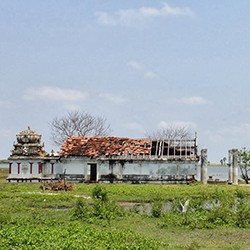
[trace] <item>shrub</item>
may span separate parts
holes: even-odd
[[[96,185],[92,192],[93,202],[93,207],[90,207],[87,203],[83,198],[79,198],[77,201],[76,206],[73,211],[73,215],[72,217],[76,219],[99,219],[110,220],[115,218],[118,216],[123,216],[125,213],[124,209],[120,207],[114,202],[109,200],[108,198],[108,194],[106,190],[103,186],[99,185]]]
[[[153,203],[152,204],[152,216],[157,218],[161,216],[162,212],[162,206],[163,206],[162,202],[155,202]]]
[[[98,184],[98,185],[95,186],[92,192],[92,197],[93,199],[97,199],[103,202],[107,202],[109,200],[108,198],[108,194],[104,186]]]
[[[82,198],[78,198],[76,203],[76,207],[73,210],[73,212],[72,217],[76,219],[87,219],[92,217],[94,212],[92,207],[88,206],[88,205],[84,199]]]

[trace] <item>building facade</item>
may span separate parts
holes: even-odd
[[[58,155],[50,154],[45,152],[41,143],[41,136],[34,131],[29,129],[23,131],[17,135],[17,142],[14,146],[12,154],[9,158],[9,172],[8,181],[44,181],[57,180],[61,178],[65,178],[69,181],[74,182],[81,182],[85,183],[90,182],[119,183],[186,183],[197,179],[197,165],[199,160],[199,156],[197,152],[197,136],[193,139],[163,139],[159,140],[141,139],[136,139],[113,137],[72,137],[65,141]]]

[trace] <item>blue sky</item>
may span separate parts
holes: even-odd
[[[208,159],[212,162],[218,162],[223,157],[228,155],[228,149],[235,148],[250,147],[250,101],[249,97],[250,61],[250,18],[249,14],[250,2],[246,0],[238,1],[189,1],[177,0],[173,1],[137,0],[118,1],[50,0],[37,1],[29,0],[0,0],[0,9],[0,158],[8,158],[17,134],[29,126],[42,135],[46,150],[57,149],[50,141],[50,130],[48,124],[54,117],[65,116],[69,110],[84,110],[98,116],[105,116],[113,128],[113,136],[144,138],[146,133],[171,124],[185,124],[191,126],[193,131],[198,131],[199,148],[208,147]]]

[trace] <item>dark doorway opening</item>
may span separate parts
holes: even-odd
[[[89,168],[90,170],[90,181],[96,182],[97,180],[97,164],[87,164],[91,167]]]

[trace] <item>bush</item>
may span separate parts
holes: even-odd
[[[108,194],[106,190],[103,186],[99,185],[96,185],[92,192],[93,202],[93,207],[89,206],[86,201],[82,198],[77,199],[76,207],[74,208],[72,217],[76,219],[86,219],[84,220],[97,219],[110,220],[115,218],[119,216],[123,216],[125,213],[124,209],[120,207],[114,202],[109,200],[108,198]]]
[[[103,202],[107,202],[109,201],[108,194],[104,186],[100,185],[96,185],[93,190],[92,193],[92,198],[95,199],[99,200]]]
[[[161,216],[162,212],[162,206],[163,206],[162,202],[155,202],[153,203],[152,204],[152,216],[157,218]]]
[[[92,208],[87,204],[85,199],[81,198],[78,198],[76,203],[76,207],[73,210],[73,218],[78,219],[87,219],[93,216],[93,208]]]

